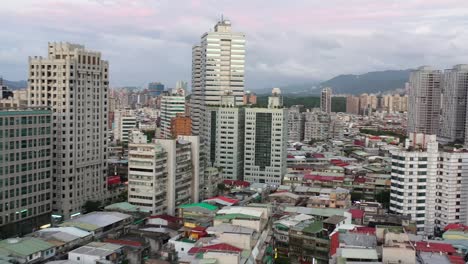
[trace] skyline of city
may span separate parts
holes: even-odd
[[[446,69],[440,67],[448,53],[422,49],[425,61],[434,59],[432,66],[423,64],[412,70],[379,72],[362,75],[348,75],[322,83],[315,94],[308,84],[296,91],[287,86],[283,93],[281,80],[286,78],[302,79],[286,58],[304,50],[275,54],[283,67],[272,76],[262,75],[248,60],[262,63],[262,51],[252,54],[248,49],[251,39],[255,50],[266,50],[284,42],[271,42],[285,36],[285,27],[262,31],[265,37],[258,47],[258,28],[281,21],[286,26],[298,22],[311,23],[286,13],[296,8],[293,4],[284,9],[285,16],[266,21],[241,16],[239,25],[222,15],[207,31],[199,30],[197,36],[180,34],[176,29],[171,36],[191,38],[183,48],[192,55],[183,62],[191,67],[191,79],[175,72],[176,82],[152,76],[143,89],[132,87],[112,89],[112,78],[138,79],[138,67],[127,69],[123,74],[110,70],[129,54],[121,53],[116,60],[112,44],[96,50],[81,42],[34,42],[43,52],[19,55],[27,62],[27,86],[23,89],[0,79],[0,263],[95,264],[254,264],[343,264],[347,263],[462,264],[468,260],[468,57],[458,56],[456,62]],[[408,15],[424,14],[429,21],[438,22],[449,13],[453,19],[455,0],[443,5],[432,0],[424,1],[427,9],[414,11],[423,1],[372,3],[367,0],[358,0],[370,6],[352,6],[354,12],[332,17],[329,4],[316,4],[317,22],[326,15],[322,28],[343,27],[342,35],[361,33],[347,30],[357,25]],[[68,28],[67,19],[77,18],[70,11],[70,4],[84,11],[95,12],[95,6],[103,7],[100,17],[92,17],[88,21],[75,20],[77,28],[88,25],[108,27],[116,23],[113,19],[134,17],[137,24],[156,14],[155,8],[180,7],[170,3],[131,0],[123,10],[124,0],[83,1],[45,0],[40,4],[32,4],[21,12],[47,7],[56,17],[65,16],[63,27]],[[251,90],[246,81],[250,73],[273,84],[262,94]],[[141,29],[156,29],[150,25],[135,31],[133,46],[125,47],[137,59]],[[202,8],[202,1],[193,0],[177,11]],[[339,56],[343,39],[335,38],[337,45],[325,49]],[[418,28],[418,41],[429,35],[428,28]],[[186,20],[175,17],[176,24],[196,18],[194,12],[186,14]],[[353,60],[372,67],[368,57]],[[325,73],[307,68],[308,77]],[[420,61],[407,50],[405,54],[413,63]],[[388,24],[374,24],[381,30],[392,29]],[[285,48],[298,48],[293,37]],[[387,8],[376,12],[367,11],[369,7]],[[398,25],[419,26],[406,21],[399,21]],[[440,7],[453,12],[432,13]],[[337,10],[345,10],[349,5],[333,6]],[[284,6],[272,1],[271,9]],[[347,22],[351,27],[344,27],[336,22]],[[451,40],[451,50],[460,51]],[[368,56],[378,51],[368,47]],[[20,5],[6,4],[7,10]],[[164,54],[169,57],[174,50],[169,49]],[[190,24],[190,31],[201,26]],[[303,60],[312,58],[303,52]],[[335,71],[344,69],[335,63]],[[37,14],[38,24],[43,14]],[[310,6],[302,2],[302,9]]]
[[[464,44],[465,18],[468,13],[466,3],[462,1],[439,2],[415,1],[376,3],[369,1],[357,4],[348,0],[337,7],[336,2],[315,4],[303,2],[297,5],[286,6],[282,3],[259,2],[249,5],[244,2],[228,3],[224,2],[214,3],[208,10],[202,2],[194,1],[185,6],[166,2],[136,1],[125,3],[121,1],[58,1],[54,3],[23,1],[3,3],[0,20],[4,26],[16,29],[16,34],[12,32],[2,34],[0,67],[4,78],[10,80],[26,80],[26,65],[19,54],[41,54],[40,49],[20,36],[35,36],[35,43],[54,41],[66,41],[83,44],[91,49],[105,52],[107,60],[113,61],[111,86],[142,86],[156,79],[166,83],[175,83],[178,79],[190,80],[190,66],[186,62],[191,55],[189,49],[201,32],[209,31],[215,21],[220,19],[221,14],[232,20],[237,28],[249,36],[246,48],[250,56],[245,65],[249,73],[246,77],[246,86],[249,90],[319,80],[325,80],[339,74],[355,74],[378,70],[415,68],[421,65],[432,65],[437,68],[445,68],[468,60],[463,54],[467,54]],[[81,9],[92,14],[101,8],[107,10],[92,20],[84,21],[68,10]],[[281,9],[286,14],[300,14],[287,21],[272,14]],[[338,11],[343,14],[348,11],[353,15],[335,16]],[[166,19],[158,14],[171,14],[171,19]],[[254,8],[268,4],[270,9]],[[299,7],[310,12],[305,16]],[[188,12],[190,16],[179,17]]]

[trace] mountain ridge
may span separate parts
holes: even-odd
[[[287,85],[280,87],[283,94],[290,95],[319,95],[322,87],[331,87],[334,94],[351,94],[374,93],[392,91],[398,89],[405,88],[405,83],[408,82],[411,69],[406,69],[404,70],[396,70],[374,71],[361,74],[344,74],[338,75],[326,81]],[[256,91],[259,94],[268,94],[271,92],[271,88],[263,88]]]

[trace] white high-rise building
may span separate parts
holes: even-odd
[[[192,120],[192,131],[195,136],[204,132],[199,131],[204,115],[205,107],[220,105],[222,96],[228,93],[234,96],[237,105],[243,104],[244,84],[245,50],[245,34],[231,31],[231,22],[227,20],[221,20],[215,25],[214,30],[206,33],[202,35],[200,45],[193,46],[192,53],[192,86],[193,92],[191,116]]]
[[[441,101],[441,79],[442,73],[438,70],[434,70],[428,66],[423,66],[411,72],[410,77],[409,90],[409,94],[408,98],[409,102],[408,111],[408,124],[407,129],[408,133],[421,133],[429,135],[436,135],[439,131],[439,117]]]
[[[330,124],[331,122],[330,115],[322,111],[318,109],[312,109],[312,111],[308,111],[303,113],[305,122],[304,123],[304,142],[308,142],[316,140],[326,140],[329,136]]]
[[[161,97],[161,106],[160,110],[161,110],[160,114],[161,122],[160,121],[161,127],[161,138],[168,139],[172,137],[171,128],[171,124],[172,118],[176,117],[178,113],[185,113],[185,96],[177,95],[166,95]]]
[[[182,136],[177,139],[158,139],[153,143],[133,143],[129,145],[129,180],[128,201],[146,211],[156,214],[166,213],[174,215],[176,207],[182,204],[193,202],[198,202],[200,193],[199,189],[200,185],[199,147],[199,138],[196,136]]]
[[[327,113],[330,114],[331,112],[332,89],[329,87],[325,87],[327,88],[322,89],[321,94],[320,106],[322,111]]]
[[[53,137],[53,217],[63,217],[67,219],[81,212],[83,204],[89,200],[102,201],[106,190],[107,164],[107,135],[108,105],[107,101],[109,77],[108,62],[101,59],[101,53],[87,50],[84,46],[67,43],[48,43],[48,57],[29,57],[28,101],[30,106],[48,106],[52,108]]]
[[[204,142],[205,148],[204,152],[209,165],[217,168],[221,168],[220,174],[223,179],[243,180],[244,136],[244,131],[245,109],[236,105],[235,96],[227,95],[223,97],[220,107],[207,107],[205,114],[205,126],[206,132]]]
[[[203,99],[203,95],[201,85],[201,45],[195,45],[192,49],[192,81],[191,79],[192,87],[192,94],[190,98],[190,116],[192,120],[192,135],[200,135],[200,124],[202,121],[202,115],[201,115]]]
[[[113,134],[115,142],[124,143],[128,143],[129,135],[131,131],[137,127],[137,121],[134,110],[129,109],[122,109],[114,111],[114,121]]]
[[[303,106],[301,105],[294,105],[296,106],[291,106],[288,110],[288,140],[294,142],[300,142],[303,140],[304,136],[304,123]]]
[[[281,185],[282,178],[286,173],[287,168],[286,164],[288,133],[288,110],[283,107],[279,89],[269,99],[269,104],[268,108],[247,108],[245,111],[245,136],[244,159],[244,178],[246,181],[253,182],[265,183],[273,185]]]
[[[434,235],[434,231],[443,229],[447,224],[454,223],[468,224],[468,195],[466,191],[468,184],[468,152],[461,150],[447,151],[439,150],[435,135],[428,136],[423,134],[409,134],[413,142],[412,147],[416,150],[406,149],[392,151],[392,170],[390,206],[390,210],[397,213],[411,216],[416,222],[418,234]]]
[[[465,136],[467,112],[468,81],[468,65],[457,65],[450,69],[444,70],[442,85],[442,98],[441,125],[440,130],[438,135],[447,142],[452,142],[457,140],[461,143],[465,143]]]

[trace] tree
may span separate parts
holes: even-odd
[[[390,191],[386,190],[382,191],[381,191],[375,195],[375,200],[383,205],[384,208],[388,209],[390,204]]]
[[[354,191],[352,192],[351,193],[351,200],[354,201],[360,201],[362,198],[362,194],[363,193]]]
[[[88,200],[88,202],[87,200],[83,206],[83,209],[85,213],[91,213],[89,212],[99,211],[101,206],[101,201],[94,201]]]

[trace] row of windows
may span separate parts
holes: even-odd
[[[33,124],[43,124],[50,123],[51,121],[51,116],[31,116],[27,117],[0,117],[0,126],[6,125],[4,126],[10,125],[10,126],[22,124],[22,125]]]
[[[43,213],[48,212],[52,209],[50,204],[46,204],[28,209],[24,209],[4,216],[0,214],[0,225],[9,223],[10,222],[14,222],[35,215]]]
[[[13,186],[30,182],[35,182],[39,180],[49,179],[51,176],[51,172],[49,171],[42,171],[44,172],[39,172],[31,173],[26,175],[26,174],[20,176],[6,177],[7,178],[0,177],[0,188],[4,187]],[[0,172],[3,172],[3,167],[0,167]],[[5,171],[8,172],[8,167],[5,167]]]

